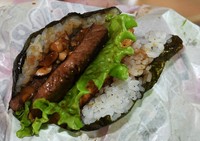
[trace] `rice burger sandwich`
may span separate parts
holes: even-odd
[[[20,120],[21,128],[16,134],[20,138],[39,134],[40,129],[45,125],[53,123],[68,130],[77,131],[83,130],[88,131],[97,130],[114,122],[121,118],[128,113],[138,99],[142,98],[145,92],[152,88],[157,81],[167,61],[179,51],[183,47],[181,39],[177,36],[159,32],[150,32],[140,39],[135,40],[134,29],[137,25],[134,17],[123,13],[116,7],[112,7],[82,14],[76,13],[70,13],[58,21],[52,22],[42,29],[30,35],[21,51],[15,60],[13,68],[13,81],[12,98],[10,102],[10,108],[14,111],[14,115]]]

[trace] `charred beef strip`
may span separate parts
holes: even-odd
[[[83,40],[62,64],[52,73],[44,84],[39,88],[37,94],[34,96],[33,100],[40,98],[44,98],[50,101],[58,101],[62,99],[66,93],[72,86],[77,79],[79,75],[80,74],[84,71],[87,66],[92,60],[93,58],[100,50],[105,42],[107,38],[107,30],[104,26],[100,25],[92,25],[91,27],[85,36]]]
[[[12,98],[9,104],[10,104],[10,107],[15,111],[16,111],[23,107],[24,103],[29,100],[33,97],[36,91],[46,80],[46,78],[42,77],[44,78],[38,79],[34,79],[32,83],[23,88],[22,89],[19,94]]]
[[[61,63],[52,73],[48,75],[44,83],[44,78],[39,81],[37,79],[29,85],[22,89],[22,91],[10,101],[10,107],[15,111],[19,110],[23,106],[26,101],[32,99],[34,100],[40,98],[45,98],[51,101],[59,101],[63,98],[66,93],[73,85],[80,75],[91,61],[92,61],[93,57],[98,53],[103,46],[103,43],[105,43],[107,39],[107,30],[104,26],[100,25],[92,25],[90,28],[82,30],[77,35],[72,38],[72,42],[78,41],[82,43],[77,43],[78,46],[73,45],[74,51],[71,51],[69,55],[66,60]]]

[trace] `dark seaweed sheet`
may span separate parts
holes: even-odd
[[[154,85],[158,80],[164,68],[166,62],[172,57],[180,50],[183,48],[182,41],[178,36],[172,36],[171,38],[171,42],[165,44],[165,48],[163,52],[161,53],[159,57],[155,58],[153,62],[151,64],[152,68],[151,66],[150,72],[152,73],[152,78],[151,82],[148,82],[143,85],[144,89],[145,87],[145,92],[152,88]]]
[[[151,89],[158,80],[165,66],[165,63],[182,49],[183,47],[182,41],[178,36],[174,35],[170,38],[171,42],[167,42],[164,46],[165,47],[163,52],[161,53],[159,57],[155,58],[151,64],[150,65],[152,66],[150,70],[150,71],[152,74],[152,78],[151,82],[146,82],[148,83],[143,84],[143,86],[145,89],[146,90],[142,93],[142,97],[144,96],[145,92],[146,92]],[[91,131],[96,130],[109,125],[117,121],[126,115],[130,112],[134,105],[134,103],[127,113],[122,114],[122,116],[116,120],[115,121],[111,121],[110,116],[107,116],[102,118],[94,123],[93,123],[89,125],[85,125],[82,129],[84,131]]]

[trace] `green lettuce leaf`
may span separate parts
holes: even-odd
[[[25,108],[21,110],[16,112],[15,115],[20,121],[21,129],[18,131],[17,131],[16,135],[20,138],[24,137],[25,136],[30,136],[34,133],[32,133],[31,124],[32,124],[28,117],[29,111],[29,107],[31,104],[31,102],[29,101],[25,103]]]

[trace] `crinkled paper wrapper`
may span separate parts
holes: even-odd
[[[189,21],[171,9],[163,8],[153,8],[148,6],[136,7],[118,6],[125,12],[133,14],[137,17],[138,26],[135,30],[136,36],[143,36],[147,32],[151,30],[162,31],[180,36],[184,42],[184,49],[171,59],[167,64],[157,84],[151,90],[146,93],[144,98],[136,103],[136,105],[128,115],[111,125],[95,132],[85,133],[72,133],[60,128],[55,125],[50,125],[45,129],[41,129],[39,136],[27,137],[20,139],[16,137],[16,131],[20,128],[19,121],[13,115],[11,110],[8,110],[8,104],[11,97],[12,79],[12,65],[15,58],[22,48],[25,41],[31,33],[40,29],[50,22],[61,18],[68,13],[74,11],[82,13],[88,11],[98,9],[97,7],[91,7],[77,4],[73,4],[55,1],[42,0],[35,3],[29,2],[13,6],[1,7],[0,10],[0,140],[15,141],[19,140],[28,141],[32,140],[43,141],[59,141],[63,140],[78,141],[85,141],[89,140],[102,141],[184,141],[199,141],[200,137],[200,54],[200,28]]]

